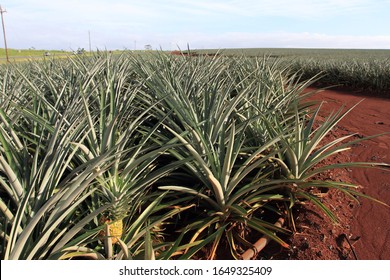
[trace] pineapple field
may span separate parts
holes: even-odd
[[[390,93],[390,77],[389,73],[390,63],[390,51],[385,49],[378,49],[374,50],[364,49],[302,49],[252,48],[254,49],[196,50],[189,53],[197,55],[214,55],[219,54],[229,56],[246,56],[253,57],[266,56],[282,60],[296,71],[301,73],[303,79],[310,79],[315,76],[319,76],[316,82],[317,86],[325,87],[330,86],[348,87],[357,90],[363,90],[367,93],[384,95],[388,96]]]
[[[159,51],[117,54],[101,52],[58,59],[35,60],[4,65],[0,69],[0,233],[1,237],[0,254],[2,259],[42,260],[51,259],[160,259],[255,259],[290,258],[297,246],[303,223],[319,218],[301,215],[314,212],[325,223],[346,226],[339,209],[335,209],[329,197],[336,196],[347,209],[351,203],[372,202],[383,211],[389,212],[388,202],[376,194],[366,194],[359,185],[344,177],[333,176],[350,169],[373,170],[389,174],[388,158],[378,157],[362,161],[342,156],[358,145],[387,135],[386,130],[363,136],[352,127],[340,134],[340,123],[360,105],[360,99],[346,106],[339,103],[336,110],[328,110],[329,102],[319,102],[317,85],[343,85],[385,92],[390,88],[389,60],[371,64],[330,62],[328,69],[319,60],[286,59],[286,57],[212,54],[194,56],[184,52],[176,55]],[[351,79],[343,74],[361,68]]]

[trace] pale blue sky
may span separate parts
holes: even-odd
[[[202,0],[164,0],[160,1],[144,0],[85,0],[81,1],[71,0],[0,0],[3,8],[7,10],[4,16],[7,33],[8,47],[13,48],[66,49],[89,48],[89,30],[93,49],[143,49],[145,44],[150,44],[153,48],[172,49],[180,48],[185,49],[188,43],[191,48],[273,47],[342,48],[382,48],[390,49],[390,0],[241,0],[210,1]],[[3,48],[2,39],[0,44]]]

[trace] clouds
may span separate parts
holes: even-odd
[[[375,49],[390,49],[390,36],[353,36],[331,35],[316,33],[289,33],[285,32],[267,33],[230,32],[215,36],[209,36],[205,34],[190,34],[177,36],[181,38],[178,43],[180,46],[185,48],[187,42],[192,42],[190,48],[247,48],[256,47],[271,48],[275,47],[286,48],[352,48]],[[196,40],[190,40],[190,38],[196,38]]]
[[[6,1],[10,7],[15,8],[15,12],[20,11],[25,15],[29,15],[33,16],[43,11],[48,18],[53,15],[63,17],[75,17],[79,19],[86,18],[91,16],[98,17],[108,16],[111,19],[115,18],[120,18],[125,15],[130,17],[141,18],[149,18],[152,20],[168,19],[172,17],[203,16],[223,16],[227,15],[236,16],[269,16],[292,17],[307,17],[330,16],[348,13],[361,13],[368,12],[370,8],[384,4],[388,5],[390,1],[350,0],[237,0],[216,0],[212,1],[200,0],[164,0],[160,1],[148,0],[132,0],[128,1],[122,0],[85,0],[81,1],[73,0],[59,0],[55,1],[39,0],[14,0],[12,1]]]
[[[199,47],[231,47],[243,45],[250,47],[287,47],[291,46],[308,47],[341,47],[372,48],[388,46],[388,30],[386,26],[390,26],[390,22],[386,13],[390,8],[390,1],[384,0],[267,0],[164,0],[160,1],[148,0],[85,0],[81,1],[71,0],[58,0],[54,1],[40,0],[3,0],[2,5],[9,11],[6,15],[6,25],[9,32],[9,45],[18,49],[33,46],[40,48],[58,48],[62,49],[85,47],[88,43],[88,30],[92,35],[93,48],[133,48],[135,40],[140,48],[145,44],[151,44],[155,47],[171,48],[175,44],[189,44]]]
[[[253,0],[241,1],[243,0],[217,1],[196,0],[184,1],[177,0],[175,1],[162,1],[175,8],[172,10],[182,11],[182,7],[186,7],[186,10],[195,13],[199,13],[216,16],[229,14],[235,16],[272,16],[285,17],[300,18],[304,17],[311,18],[315,17],[332,16],[348,13],[362,13],[368,11],[375,1],[363,0],[282,0]],[[384,1],[376,1],[378,4]]]

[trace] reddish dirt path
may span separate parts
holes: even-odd
[[[359,136],[369,136],[386,132],[390,132],[390,99],[367,95],[361,93],[350,91],[325,90],[309,98],[312,100],[322,100],[326,102],[323,105],[323,112],[329,112],[337,109],[344,105],[350,108],[364,98],[364,100],[347,115],[338,125],[338,130],[347,133],[358,133]],[[353,246],[359,259],[385,259],[390,260],[390,209],[379,204],[366,199],[361,199],[361,204],[353,208],[350,229],[350,236],[361,237]],[[351,181],[364,187],[363,192],[390,205],[390,170],[386,170],[355,168],[350,171]],[[390,163],[390,134],[386,135],[362,142],[354,146],[347,156],[351,161],[369,161]]]

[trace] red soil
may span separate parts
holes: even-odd
[[[274,258],[301,259],[372,259],[376,260],[385,259],[390,260],[390,208],[362,197],[359,204],[342,193],[333,190],[325,193],[323,199],[326,205],[335,212],[339,219],[339,225],[335,225],[317,209],[310,205],[306,205],[297,210],[296,216],[297,222],[297,232],[290,240],[293,250],[276,254],[268,249]],[[349,108],[364,99],[361,103],[350,112],[331,132],[330,138],[356,133],[357,137],[361,137],[390,132],[390,99],[383,98],[354,91],[323,90],[308,99],[324,101],[322,109],[322,118],[344,105]],[[335,170],[322,175],[321,178],[350,182],[362,186],[361,191],[390,205],[390,170],[382,170],[367,168],[345,169]],[[352,161],[379,162],[390,163],[390,134],[389,134],[354,144],[352,149],[344,152],[328,160],[328,164],[334,162],[347,162]]]

